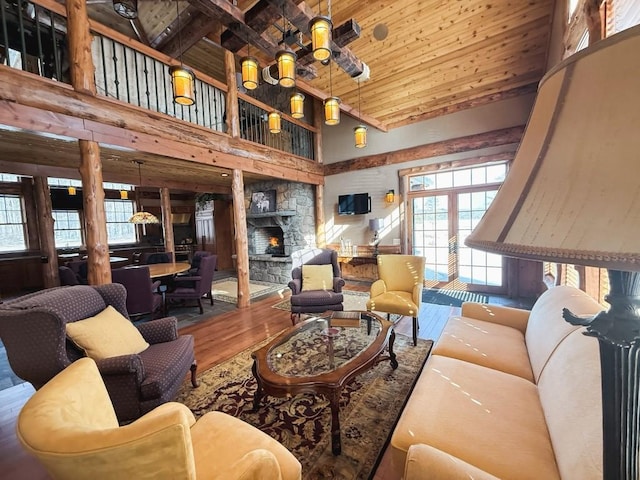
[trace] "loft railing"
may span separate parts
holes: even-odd
[[[196,71],[196,104],[190,108],[173,103],[170,77],[168,71],[171,59],[121,35],[106,27],[92,22],[93,35],[92,52],[97,93],[218,131],[225,130],[226,85]],[[70,84],[69,63],[66,38],[67,30],[66,13],[63,6],[48,0],[41,0],[37,3],[20,0],[0,0],[0,63],[18,69]],[[258,101],[246,97],[239,100],[241,138],[314,160],[314,130],[305,127],[301,121],[295,123],[283,118],[281,134],[270,134],[266,125],[266,116],[270,108]]]
[[[283,117],[281,123],[281,132],[276,134],[269,133],[268,123],[268,111],[264,108],[258,105],[250,103],[243,99],[239,99],[240,125],[241,138],[313,160],[314,159],[313,138],[313,132],[295,123],[289,121]]]

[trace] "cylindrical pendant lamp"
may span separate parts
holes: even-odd
[[[256,58],[250,56],[246,56],[241,59],[242,86],[248,90],[254,90],[258,85],[258,62]]]
[[[301,92],[296,92],[291,96],[290,101],[291,112],[291,116],[295,118],[300,118],[304,117],[304,101],[305,97]]]
[[[337,97],[329,97],[324,101],[325,117],[325,124],[330,125],[336,125],[340,123],[340,99]]]
[[[268,121],[269,129],[270,133],[276,134],[281,132],[281,116],[279,112],[275,111],[270,113],[269,112]]]
[[[277,51],[276,58],[278,67],[279,79],[279,85],[286,88],[290,88],[295,86],[296,61],[297,55],[292,51],[288,49]]]
[[[322,16],[317,16],[310,21],[309,28],[312,39],[313,57],[319,61],[325,61],[329,59],[331,55],[331,49],[330,47],[332,35],[332,22],[328,17]]]
[[[354,132],[355,148],[363,148],[367,146],[367,127],[363,125],[359,125],[354,128]]]
[[[174,65],[169,68],[169,72],[171,76],[172,81],[174,102],[181,105],[190,106],[195,103],[195,75],[191,70],[183,66]]]

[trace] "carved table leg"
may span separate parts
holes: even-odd
[[[395,332],[392,328],[390,334],[388,347],[389,351],[390,361],[391,365],[394,370],[398,368],[399,365],[396,358],[396,355],[393,351],[393,347],[395,340]]]
[[[190,368],[191,374],[191,381],[192,385],[194,388],[199,386],[196,375],[197,367],[197,363],[194,361]]]
[[[339,404],[340,390],[332,390],[329,396],[330,405],[332,418],[331,425],[332,451],[333,455],[339,455],[341,452],[341,437],[340,432],[339,409]]]
[[[263,394],[263,390],[261,381],[257,372],[257,366],[254,360],[252,367],[252,372],[256,380],[257,384],[256,392],[254,393],[253,408],[254,412],[258,410]]]

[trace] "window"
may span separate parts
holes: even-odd
[[[54,221],[54,230],[55,246],[58,248],[66,248],[79,247],[83,244],[82,239],[82,232],[80,215],[79,211],[69,210],[53,210],[52,214]]]
[[[4,173],[0,173],[0,181],[5,182],[19,182],[20,180],[18,175],[8,174]]]
[[[21,198],[17,195],[0,195],[0,251],[4,252],[26,250],[25,231],[25,225],[22,213],[21,202]]]
[[[499,163],[501,164],[486,165],[458,170],[452,170],[429,174],[412,176],[410,179],[410,191],[432,190],[447,189],[489,184],[494,183],[502,183],[506,175],[507,163]]]
[[[105,213],[106,217],[108,241],[110,245],[136,242],[136,237],[135,226],[127,221],[134,214],[133,201],[125,200],[105,200]]]

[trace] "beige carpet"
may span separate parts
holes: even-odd
[[[212,290],[214,297],[214,299],[230,303],[237,303],[237,279],[233,278],[227,278],[212,282]],[[290,290],[286,285],[275,284],[271,283],[251,280],[249,285],[250,289],[250,298],[253,299],[275,292],[282,292]]]

